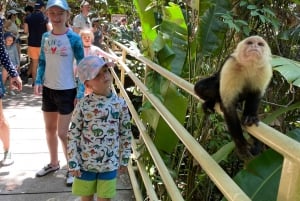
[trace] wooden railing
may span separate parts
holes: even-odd
[[[176,184],[172,178],[163,160],[154,145],[152,140],[147,133],[146,129],[123,87],[125,74],[130,77],[146,98],[147,98],[189,151],[214,183],[226,198],[231,201],[247,201],[251,200],[241,189],[192,136],[165,107],[157,97],[150,93],[148,89],[140,79],[129,69],[125,63],[126,54],[129,54],[155,71],[201,101],[194,93],[192,84],[154,63],[139,53],[131,50],[125,46],[115,41],[109,41],[122,50],[123,61],[119,60],[119,65],[121,72],[120,76],[113,72],[114,77],[122,95],[128,104],[132,116],[139,130],[141,138],[146,146],[158,170],[169,195],[173,201],[179,201],[184,200]],[[277,201],[300,201],[300,143],[294,140],[272,128],[261,122],[258,127],[252,126],[246,128],[249,133],[282,155],[284,158],[279,187]],[[159,200],[143,163],[138,159],[140,154],[137,150],[137,145],[133,141],[133,154],[135,161],[135,165],[129,164],[129,173],[133,187],[136,200],[150,200],[157,201]],[[142,179],[147,192],[147,199],[143,196],[139,189],[135,171],[138,171]]]

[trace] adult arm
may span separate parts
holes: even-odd
[[[10,20],[6,20],[3,26],[5,31],[7,32],[9,28],[12,24],[12,21]]]
[[[29,30],[28,28],[28,24],[25,22],[23,26],[23,30],[25,34],[28,34]]]
[[[11,80],[13,84],[18,90],[22,90],[22,81],[17,71],[14,67],[5,48],[4,44],[2,28],[3,26],[3,22],[1,18],[0,20],[0,61],[3,66],[7,71],[11,78]]]

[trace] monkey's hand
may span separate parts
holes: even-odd
[[[243,116],[241,120],[242,124],[245,126],[252,126],[254,123],[257,127],[258,126],[259,120],[258,116],[253,116],[249,115],[247,116]]]

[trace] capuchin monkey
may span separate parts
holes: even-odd
[[[257,147],[249,145],[243,135],[241,124],[245,126],[250,126],[254,124],[258,127],[259,119],[257,113],[260,101],[272,77],[272,67],[270,62],[271,58],[271,51],[266,41],[261,36],[252,36],[243,40],[239,43],[234,51],[225,62],[220,71],[210,77],[202,79],[195,84],[194,89],[195,93],[202,99],[204,100],[202,107],[206,113],[215,111],[214,110],[215,103],[220,103],[221,110],[223,111],[225,121],[232,138],[236,146],[238,156],[242,159],[246,160],[254,156]],[[244,108],[240,122],[237,112],[237,108],[239,104],[242,104]]]

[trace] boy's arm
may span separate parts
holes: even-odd
[[[83,117],[80,107],[81,103],[77,103],[71,119],[70,126],[67,136],[67,156],[69,169],[72,171],[75,171],[80,169],[80,167],[79,163],[77,159],[79,158],[78,156],[78,154],[79,156],[77,144],[78,146],[80,143],[83,121],[82,122]]]
[[[122,104],[122,110],[120,118],[120,162],[120,166],[127,166],[130,158],[131,156],[131,142],[132,138],[131,123],[131,117],[127,106],[125,100],[122,100],[121,106]]]

